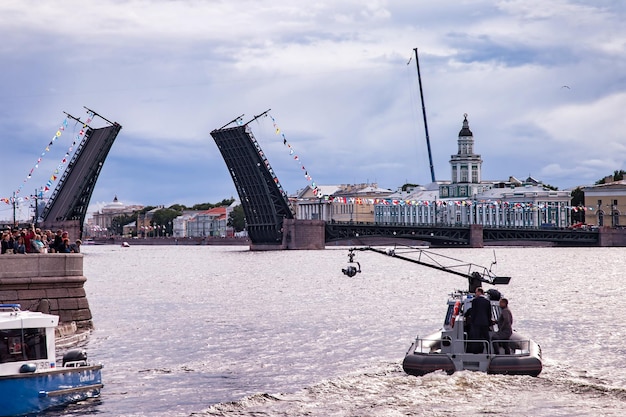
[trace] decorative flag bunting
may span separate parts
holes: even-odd
[[[294,149],[291,144],[287,141],[286,137],[277,124],[275,119],[268,113],[267,115],[270,117],[273,123],[274,130],[276,135],[280,135],[283,140],[283,145],[288,149],[289,155],[293,155],[293,159],[299,164],[302,171],[304,171],[304,177],[311,183],[311,187],[314,195],[321,199],[324,197],[315,182],[309,174],[307,170],[300,160],[299,156],[296,154]]]
[[[88,118],[81,128],[55,170],[43,187],[40,187],[38,198],[43,197],[43,193],[47,192],[52,188],[53,182],[57,179],[59,174],[62,170],[78,141],[82,140],[82,138],[88,125],[92,120],[94,113],[87,110]],[[58,138],[62,136],[69,124],[67,116],[62,122],[57,130],[23,181],[14,193],[16,201],[22,201],[29,200],[30,196],[18,197],[24,186],[32,177],[35,170],[38,169],[41,162],[44,157],[50,150]],[[0,198],[1,201],[11,205],[13,201],[13,197],[9,198]]]
[[[380,198],[362,198],[335,196],[324,196],[325,200],[338,204],[375,205],[400,206],[421,206],[425,207],[434,206],[441,207],[454,206],[458,207],[463,206],[471,207],[472,206],[483,209],[493,209],[497,208],[504,209],[527,210],[556,209],[561,208],[573,210],[574,212],[581,211],[593,211],[594,207],[574,206],[567,206],[557,207],[544,204],[523,203],[503,201],[478,201],[478,202],[462,200],[455,201],[445,200],[404,200]]]

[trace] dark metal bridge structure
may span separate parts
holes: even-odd
[[[281,245],[283,241],[283,220],[288,219],[293,219],[294,215],[289,205],[288,198],[264,153],[253,135],[249,123],[270,112],[268,110],[246,123],[242,121],[243,115],[230,122],[221,128],[212,131],[211,135],[223,157],[238,193],[245,215],[247,232],[251,242],[255,245],[267,245],[272,246]],[[236,126],[227,127],[232,124]]]
[[[443,247],[448,246],[471,246],[474,238],[471,226],[424,225],[416,226],[384,224],[339,222],[331,222],[326,224],[326,242],[361,239],[366,238],[390,238],[405,239],[426,242],[433,246]],[[600,242],[600,232],[596,230],[549,229],[518,227],[478,227],[477,232],[482,234],[482,244],[506,244],[504,242],[552,244],[556,246],[597,246]]]
[[[67,116],[83,126],[85,133],[57,184],[43,211],[41,227],[52,230],[57,229],[68,230],[71,239],[82,238],[83,226],[90,200],[97,180],[107,156],[122,126],[115,122],[111,122],[100,115],[91,110],[87,109],[93,116],[97,116],[108,123],[107,127],[93,128],[79,119],[66,113]]]

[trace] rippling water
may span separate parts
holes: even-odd
[[[512,275],[511,285],[499,288],[509,300],[515,321],[514,327],[541,343],[545,368],[538,378],[519,376],[497,376],[471,372],[435,373],[420,377],[407,376],[401,369],[402,359],[415,335],[424,335],[441,326],[448,292],[467,287],[465,279],[373,253],[357,253],[363,272],[350,279],[340,272],[347,263],[347,249],[335,248],[318,251],[249,252],[247,247],[183,246],[153,247],[84,246],[85,285],[96,328],[86,345],[92,360],[104,363],[102,397],[49,413],[45,416],[259,416],[390,416],[413,415],[436,416],[513,415],[536,416],[618,416],[626,404],[625,332],[618,323],[626,290],[623,280],[626,260],[623,248],[495,248],[498,275]],[[494,249],[435,249],[449,256],[488,266],[494,258]]]

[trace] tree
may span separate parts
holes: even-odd
[[[229,215],[227,225],[233,228],[236,232],[242,232],[245,228],[245,216],[244,211],[242,205],[236,205]]]
[[[608,182],[619,181],[623,180],[626,173],[626,171],[622,170],[615,170],[613,174],[611,175],[606,176],[603,178],[595,182],[596,185],[599,185],[604,184]]]
[[[131,215],[124,214],[119,216],[112,217],[110,228],[114,235],[122,235],[124,226],[137,220],[137,214],[136,212]]]
[[[572,198],[571,202],[573,208],[571,215],[572,222],[577,223],[584,223],[585,219],[585,211],[579,208],[584,206],[584,192],[580,187],[576,187],[571,193],[571,198]]]
[[[216,207],[229,206],[235,201],[232,197],[229,199],[223,199],[221,202],[213,204],[214,203],[202,203],[192,206],[192,210],[202,211],[211,209]]]
[[[173,219],[174,219],[182,214],[182,212],[175,210],[171,208],[166,208],[157,210],[153,213],[151,223],[152,226],[159,226],[164,229],[164,233],[171,235],[173,234]]]

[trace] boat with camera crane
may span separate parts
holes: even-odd
[[[470,339],[469,318],[476,289],[484,284],[497,285],[507,285],[510,281],[511,277],[497,276],[491,270],[496,263],[495,259],[489,268],[461,261],[441,254],[414,247],[396,247],[392,249],[383,249],[372,247],[355,247],[348,250],[348,266],[341,270],[345,276],[352,277],[361,272],[360,262],[355,261],[356,251],[369,251],[457,275],[466,278],[469,284],[468,290],[454,290],[448,297],[442,327],[423,338],[418,335],[411,345],[403,360],[403,368],[406,373],[417,376],[422,376],[430,372],[441,370],[449,374],[463,370],[480,371],[492,374],[504,374],[537,376],[542,370],[542,355],[540,346],[533,340],[514,330],[509,340],[498,340],[496,344],[488,340]],[[484,296],[490,301],[492,322],[497,323],[502,311],[499,304],[502,294],[494,288],[486,290]],[[495,324],[491,329],[495,331]]]

